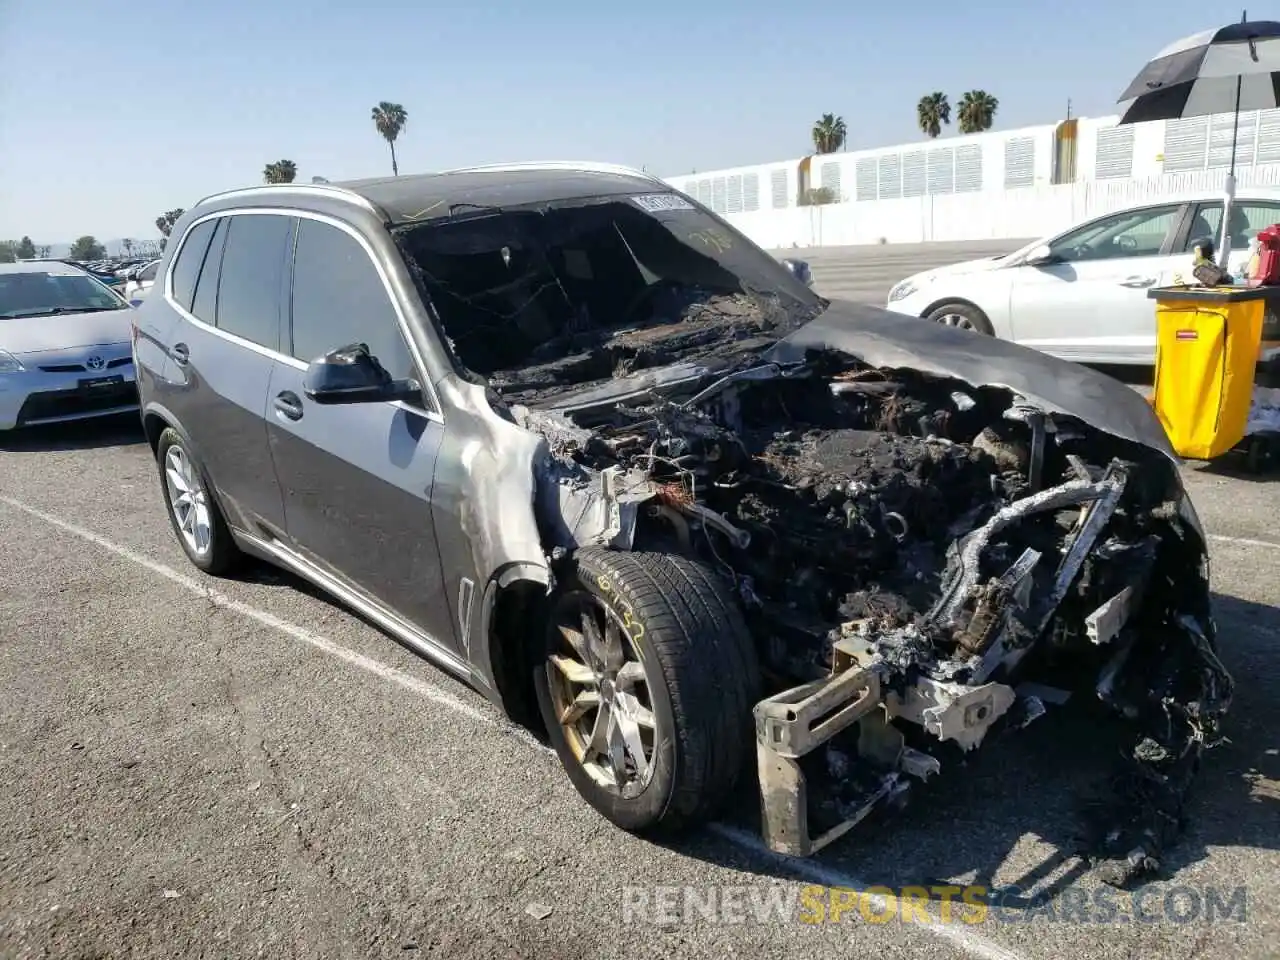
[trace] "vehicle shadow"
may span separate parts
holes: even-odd
[[[241,565],[234,571],[225,575],[225,578],[237,582],[296,591],[351,615],[375,630],[385,633],[381,628],[369,621],[358,612],[348,607],[307,580],[290,571],[254,557],[246,557]]]
[[[147,441],[138,412],[129,412],[108,417],[31,427],[0,433],[0,452],[47,452],[94,449],[134,445]]]
[[[1081,364],[1136,388],[1144,388],[1148,390],[1153,386],[1154,368],[1150,365],[1085,364]]]
[[[1218,477],[1256,483],[1273,481],[1280,472],[1280,438],[1272,438],[1265,446],[1259,456],[1253,461],[1246,450],[1233,450],[1214,460],[1196,462],[1193,468],[1198,472]]]
[[[1108,797],[1110,782],[1130,741],[1127,727],[1089,708],[1070,704],[1039,719],[1028,728],[994,736],[958,766],[951,765],[929,783],[916,786],[902,813],[876,814],[806,862],[759,851],[745,860],[740,844],[729,844],[713,831],[668,844],[681,853],[766,877],[885,886],[891,888],[975,885],[1001,891],[999,907],[1013,912],[1039,906],[1081,881],[1097,886],[1082,852],[1091,801]],[[1214,598],[1222,655],[1236,682],[1235,697],[1224,728],[1225,742],[1207,752],[1185,807],[1186,833],[1166,850],[1162,870],[1147,880],[1166,881],[1206,860],[1213,849],[1280,851],[1280,757],[1275,732],[1280,726],[1280,610],[1219,594]],[[760,822],[752,787],[727,822],[756,837]],[[1273,868],[1259,864],[1244,868],[1244,875]],[[942,891],[931,891],[932,899],[942,899]]]

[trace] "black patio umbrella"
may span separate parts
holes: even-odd
[[[1240,22],[1195,34],[1167,46],[1144,67],[1118,100],[1132,100],[1119,122],[1125,124],[1230,113],[1234,115],[1231,161],[1225,185],[1226,203],[1222,224],[1221,263],[1225,265],[1228,254],[1229,207],[1235,193],[1235,165],[1239,115],[1241,111],[1280,108],[1280,21],[1249,21],[1244,16]]]

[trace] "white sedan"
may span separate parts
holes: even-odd
[[[157,259],[129,271],[124,291],[125,298],[131,302],[144,299],[155,281],[161,261]]]
[[[909,276],[890,291],[887,307],[891,310],[1008,339],[1066,359],[1090,363],[1153,364],[1156,341],[1153,301],[1147,298],[1148,288],[1191,281],[1193,245],[1204,237],[1219,238],[1224,205],[1221,194],[1184,197],[1107,214],[1054,236],[1038,240],[1010,254],[951,265]],[[1232,204],[1230,272],[1237,276],[1246,266],[1248,243],[1265,227],[1280,222],[1280,189],[1243,190]],[[1264,339],[1277,339],[1276,332],[1264,330]]]

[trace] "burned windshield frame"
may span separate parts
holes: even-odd
[[[781,337],[820,313],[828,304],[784,266],[711,213],[675,193],[647,196],[609,195],[471,211],[461,216],[442,216],[393,228],[393,237],[416,282],[460,374],[483,377],[554,360],[553,354],[576,355],[600,346],[591,342],[615,336],[625,329],[725,315],[720,298],[748,298],[729,310],[741,319],[756,313],[754,336]],[[669,201],[657,207],[642,201],[657,197]]]

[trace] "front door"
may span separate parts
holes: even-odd
[[[1069,359],[1091,362],[1151,363],[1155,352],[1154,306],[1146,291],[1168,280],[1172,270],[1186,257],[1171,250],[1184,205],[1165,204],[1104,216],[1051,241],[1051,263],[1014,267],[1010,303],[1013,338],[1019,343]]]
[[[326,220],[300,219],[294,259],[289,358],[276,361],[268,390],[268,432],[276,471],[283,493],[288,539],[295,550],[387,608],[449,651],[458,651],[458,637],[445,593],[430,505],[435,466],[444,428],[439,412],[422,403],[386,402],[320,406],[306,398],[303,384],[307,362],[341,346],[362,341],[394,378],[420,378],[405,340],[393,296],[365,247],[347,230]]]

